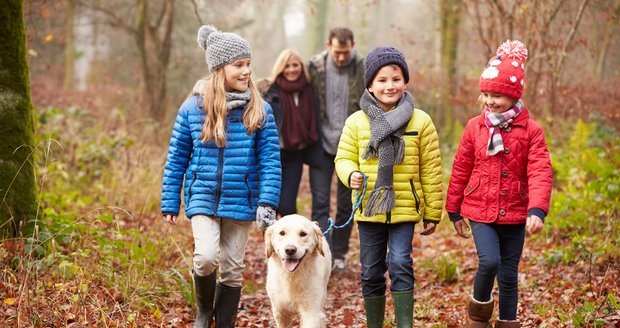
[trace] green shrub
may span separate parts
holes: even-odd
[[[548,263],[560,261],[570,262],[590,257],[594,262],[607,260],[620,257],[620,246],[617,238],[620,234],[620,225],[617,224],[619,211],[620,193],[620,145],[617,131],[604,125],[594,117],[588,124],[580,120],[574,126],[569,137],[563,140],[561,138],[550,143],[550,149],[554,174],[554,186],[549,216],[546,221],[553,234],[546,236],[559,246],[547,252]]]

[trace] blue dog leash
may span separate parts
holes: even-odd
[[[339,226],[335,225],[332,217],[328,217],[329,226],[327,230],[323,234],[324,236],[328,234],[332,229],[339,229],[344,227],[348,225],[353,221],[355,212],[362,206],[362,204],[366,190],[368,177],[362,173],[363,177],[363,184],[361,194],[357,188],[356,190],[356,197],[354,202],[351,214],[348,220],[343,224]]]

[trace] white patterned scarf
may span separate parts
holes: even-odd
[[[485,124],[489,131],[489,138],[486,152],[487,156],[492,156],[504,150],[503,140],[501,134],[501,130],[507,127],[523,110],[523,100],[518,100],[512,108],[502,113],[493,113],[488,110],[485,110]]]

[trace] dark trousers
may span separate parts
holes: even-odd
[[[518,267],[524,244],[525,234],[525,224],[512,225],[506,224],[489,224],[470,221],[471,229],[478,255],[479,263],[474,282],[474,290],[473,297],[477,300],[483,302],[490,300],[495,278],[497,277],[499,292],[499,318],[503,320],[516,320],[518,300]]]
[[[314,167],[310,166],[310,176],[311,188],[316,188],[316,194],[313,190],[312,215],[312,220],[318,222],[322,231],[326,231],[329,226],[328,220],[330,216],[330,197],[332,181],[335,167],[334,162],[335,156],[327,153],[321,149],[320,164]],[[332,229],[329,236],[326,236],[334,259],[343,259],[349,248],[349,241],[353,223],[339,229]],[[337,207],[336,212],[335,225],[342,225],[347,222],[351,214],[352,209],[351,190],[344,185],[338,178],[337,181]]]
[[[361,280],[363,297],[385,295],[386,287],[385,272],[389,272],[392,291],[412,291],[414,287],[413,261],[411,255],[415,223],[411,222],[392,224],[365,222],[358,222],[358,227],[360,243],[360,260],[362,267]]]
[[[313,221],[314,217],[315,207],[318,207],[317,202],[325,202],[320,195],[326,191],[321,185],[314,182],[312,178],[312,173],[324,165],[323,150],[321,144],[317,142],[315,144],[300,150],[293,150],[281,149],[282,180],[280,200],[278,208],[278,212],[282,215],[297,214],[297,199],[304,163],[310,167],[310,186],[312,197],[312,203]],[[329,199],[327,199],[327,206],[329,206]]]

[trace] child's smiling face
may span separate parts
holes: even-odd
[[[251,69],[251,62],[250,58],[241,58],[243,59],[236,60],[231,63],[226,65],[223,67],[225,75],[225,90],[229,92],[232,91],[244,92],[247,90],[252,70]]]
[[[516,102],[515,100],[511,98],[497,93],[488,92],[482,91],[480,97],[480,101],[484,110],[488,110],[492,113],[502,113],[508,110],[513,107]]]
[[[371,92],[382,107],[385,112],[390,109],[395,105],[403,95],[406,85],[402,70],[398,65],[390,64],[380,68],[373,79],[371,84],[368,88],[368,91]]]

